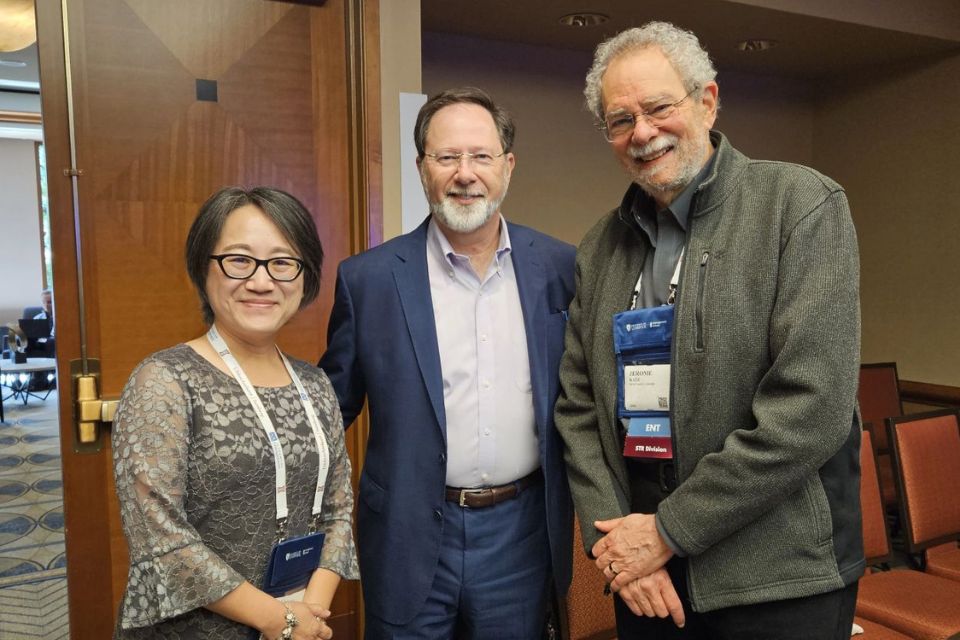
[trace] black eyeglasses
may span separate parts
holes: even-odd
[[[243,254],[220,254],[218,255],[210,255],[209,259],[216,260],[221,270],[225,276],[232,279],[245,280],[251,278],[260,266],[264,267],[269,277],[276,281],[287,282],[296,280],[303,271],[303,261],[297,258],[289,257],[276,257],[268,259],[259,259]]]

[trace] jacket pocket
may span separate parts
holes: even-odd
[[[819,546],[832,540],[832,517],[827,496],[820,478],[816,475],[804,485],[803,492],[816,527],[816,542]]]
[[[696,351],[704,351],[704,309],[705,283],[710,252],[705,250],[701,256],[698,272],[697,294],[695,312],[695,347]]]
[[[360,496],[364,504],[371,510],[376,513],[380,513],[386,499],[386,490],[381,487],[365,473],[360,477],[359,490]]]

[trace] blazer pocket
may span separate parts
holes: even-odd
[[[360,496],[365,505],[371,510],[376,513],[381,513],[386,497],[386,490],[381,487],[365,473],[360,477],[359,490]]]
[[[548,316],[546,323],[546,331],[548,343],[548,348],[562,350],[563,348],[566,326],[568,319],[568,309],[562,309],[551,312]]]

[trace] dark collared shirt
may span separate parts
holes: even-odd
[[[709,174],[714,164],[715,154],[711,154],[705,165],[690,183],[666,209],[657,210],[655,200],[640,190],[632,206],[632,213],[639,227],[646,233],[653,249],[648,252],[644,263],[640,296],[637,304],[638,308],[664,305],[669,297],[670,283],[684,247],[691,205],[696,191]]]
[[[716,156],[714,152],[697,175],[667,208],[657,210],[655,201],[643,191],[639,190],[631,211],[638,225],[648,237],[652,248],[647,253],[642,273],[640,298],[637,303],[637,308],[665,305],[669,297],[670,283],[684,248],[689,217],[694,195],[701,184],[711,172]],[[677,556],[686,558],[687,554],[665,530],[657,517],[655,522],[660,535]],[[631,484],[634,495],[644,490],[644,483],[631,472]],[[646,462],[631,462],[628,466],[647,463]]]

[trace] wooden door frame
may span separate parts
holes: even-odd
[[[110,638],[116,614],[111,594],[99,593],[87,586],[112,584],[108,499],[112,499],[112,464],[107,446],[97,453],[75,452],[73,385],[70,362],[81,357],[81,315],[68,310],[80,310],[77,253],[79,249],[78,226],[74,218],[74,181],[69,172],[82,168],[72,167],[67,85],[69,76],[65,61],[63,6],[60,2],[37,2],[38,49],[42,76],[42,112],[48,172],[48,191],[51,225],[51,246],[55,260],[54,285],[57,297],[57,353],[61,450],[63,468],[69,613],[72,638]],[[379,0],[343,0],[350,99],[350,244],[353,254],[382,242],[382,205],[379,36]],[[358,481],[368,432],[366,419],[347,432],[360,458],[354,465],[354,487]],[[362,634],[362,601],[358,588],[355,614]],[[100,437],[109,438],[108,429]],[[83,354],[96,358],[97,353]]]

